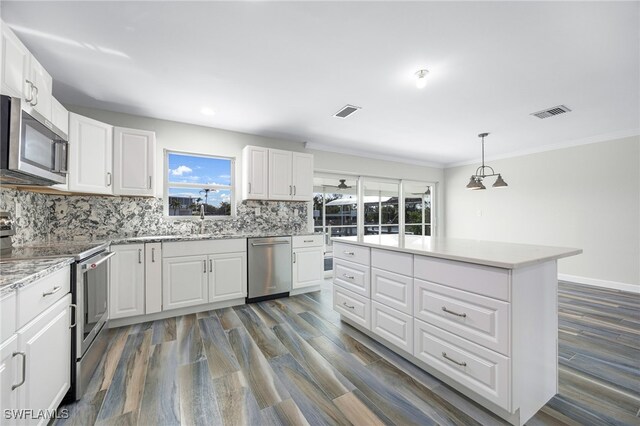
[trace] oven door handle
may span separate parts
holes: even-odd
[[[115,252],[104,252],[101,259],[97,261],[93,262],[94,261],[89,261],[82,264],[81,265],[82,270],[93,269],[97,268],[96,267],[104,262],[116,254]]]

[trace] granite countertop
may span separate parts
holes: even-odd
[[[0,298],[37,280],[69,265],[74,262],[74,258],[70,257],[58,257],[54,258],[25,260],[3,260],[0,264]]]
[[[398,235],[372,235],[364,237],[363,241],[357,241],[357,237],[340,237],[332,238],[333,242],[338,242],[428,256],[508,269],[514,269],[547,261],[576,255],[582,253],[582,249],[544,246],[449,238],[414,236],[405,236],[404,240],[400,240]]]

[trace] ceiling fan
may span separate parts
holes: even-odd
[[[431,194],[430,186],[429,188],[428,186],[425,192],[416,192],[410,193],[408,194],[414,195],[418,195],[422,196],[423,195],[430,196]]]
[[[336,188],[340,190],[349,189],[353,187],[351,186],[346,185],[346,179],[339,179],[339,182],[341,182],[337,185],[324,185],[325,187],[329,187]]]

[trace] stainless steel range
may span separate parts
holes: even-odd
[[[72,305],[75,309],[75,324],[72,329],[71,368],[71,388],[64,400],[77,400],[81,398],[100,360],[106,349],[108,341],[107,336],[109,260],[115,253],[109,252],[107,243],[72,243],[48,244],[15,247],[7,254],[3,253],[3,258],[16,259],[36,259],[60,257],[74,257],[76,261],[72,264],[71,283]]]

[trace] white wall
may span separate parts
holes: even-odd
[[[510,187],[502,189],[489,188],[495,179],[487,178],[485,191],[472,191],[464,189],[478,164],[445,169],[445,234],[449,237],[478,239],[544,245],[583,248],[584,254],[559,260],[559,273],[586,283],[636,290],[640,283],[640,136],[620,139],[487,162],[503,175]]]
[[[162,197],[163,174],[162,169],[164,162],[163,153],[164,149],[214,155],[237,158],[235,174],[237,188],[241,188],[241,152],[244,146],[253,145],[295,151],[309,152],[314,154],[314,168],[318,170],[342,172],[371,176],[389,177],[434,182],[442,182],[443,170],[439,169],[322,151],[306,150],[303,142],[289,141],[195,125],[75,106],[67,105],[68,110],[88,117],[117,126],[156,131],[157,144],[156,151],[156,163],[158,170],[154,187],[158,189],[155,196]],[[442,217],[444,204],[440,202],[436,214]],[[236,197],[239,202],[241,195],[241,190],[236,190]]]

